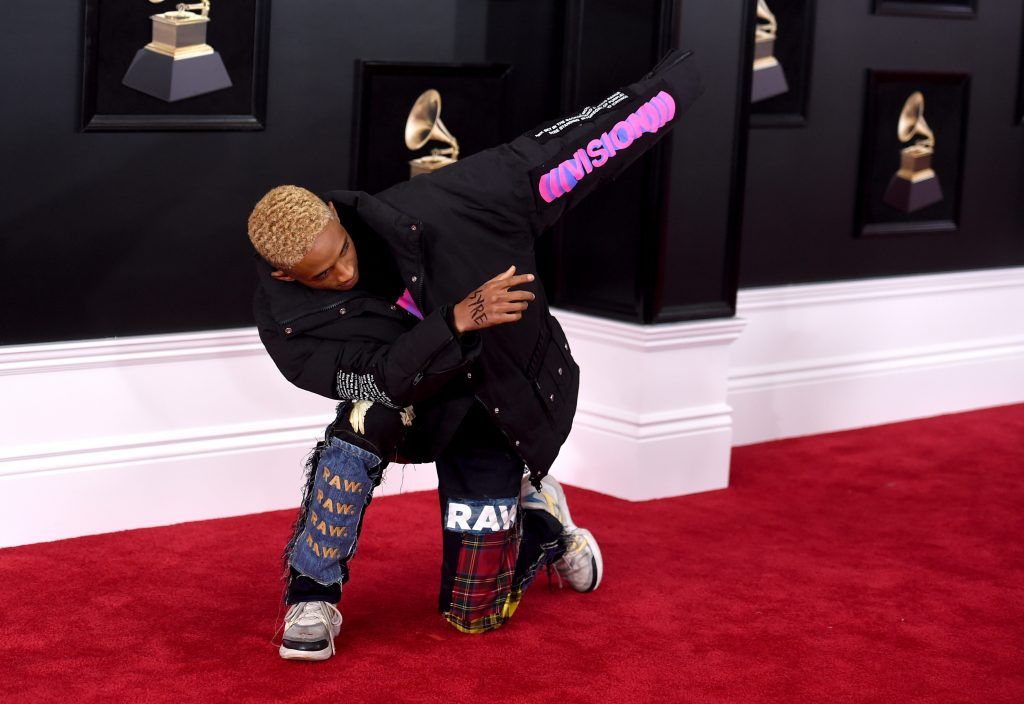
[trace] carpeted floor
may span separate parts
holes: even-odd
[[[344,619],[337,657],[324,663],[282,662],[271,640],[281,614],[277,559],[294,513],[288,511],[138,530],[0,550],[0,701],[9,702],[497,702],[929,702],[1024,703],[1024,404],[735,449],[730,490],[634,504],[571,488],[567,492],[575,519],[597,535],[607,561],[604,582],[595,593],[553,592],[542,575],[506,628],[478,637],[453,632],[435,611],[440,533],[436,497],[428,492],[388,498],[372,504],[342,606]]]

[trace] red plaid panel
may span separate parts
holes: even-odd
[[[511,588],[519,547],[519,522],[515,529],[480,535],[463,532],[452,594],[451,610],[444,614],[445,618],[461,632],[478,633],[499,627],[513,614],[523,591]]]

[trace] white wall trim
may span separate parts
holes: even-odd
[[[57,440],[48,443],[23,446],[6,446],[0,449],[0,476],[8,476],[83,468],[101,464],[107,466],[128,463],[169,459],[186,459],[237,451],[251,451],[263,448],[302,443],[307,444],[310,437],[324,434],[325,424],[319,415],[303,418],[290,418],[279,421],[268,421],[126,435],[113,435],[93,439]]]
[[[589,403],[578,406],[573,425],[584,426],[633,440],[655,440],[676,436],[700,433],[708,430],[729,429],[731,425],[731,408],[723,403],[717,403],[658,412],[642,413],[630,412],[596,403]]]
[[[731,391],[763,389],[801,384],[843,380],[879,374],[891,374],[910,369],[940,368],[952,365],[976,363],[1007,357],[1011,358],[1024,356],[1024,334],[995,339],[925,346],[880,352],[819,358],[809,362],[795,363],[784,363],[734,368],[730,370],[729,387]]]
[[[235,328],[213,331],[120,337],[91,340],[0,346],[0,376],[16,374],[34,374],[105,367],[129,364],[153,364],[171,361],[184,362],[204,359],[266,354],[255,328]]]
[[[736,315],[749,321],[748,330],[734,347],[728,382],[728,402],[735,412],[734,445],[875,425],[1024,401],[1024,299],[1024,267],[1005,268],[740,290]]]
[[[845,281],[745,288],[739,290],[737,298],[738,314],[773,308],[790,308],[796,306],[821,305],[845,301],[861,302],[881,298],[890,299],[909,296],[918,297],[969,291],[980,291],[1004,288],[1020,289],[1024,273],[1024,266],[943,273],[871,278]]]
[[[728,343],[734,341],[744,327],[744,321],[733,319],[721,319],[653,325],[642,325],[591,316],[552,307],[552,312],[564,325],[572,328],[574,338],[608,344],[622,349],[643,352],[672,350]]]
[[[300,499],[305,460],[334,416],[336,402],[297,389],[283,378],[262,346],[255,327],[223,330],[0,347],[0,509],[0,547],[119,530],[295,507]],[[436,476],[432,465],[389,465],[377,496],[436,487]],[[48,520],[37,520],[43,506]]]

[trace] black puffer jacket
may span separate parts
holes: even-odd
[[[447,443],[470,403],[481,402],[510,440],[535,480],[546,474],[572,428],[581,373],[559,322],[551,315],[540,280],[516,287],[537,294],[520,320],[455,338],[450,326],[450,309],[476,287],[515,264],[517,273],[537,273],[533,242],[562,214],[603,183],[615,178],[673,127],[704,90],[688,58],[692,52],[672,51],[643,79],[615,91],[602,102],[530,130],[510,142],[466,157],[454,164],[371,195],[360,191],[332,191],[326,194],[355,240],[360,263],[394,275],[394,287],[375,292],[316,290],[270,278],[271,266],[256,256],[260,283],[254,298],[254,313],[263,343],[284,376],[299,387],[339,400],[339,371],[346,389],[359,388],[366,397],[399,406],[414,405],[416,418],[398,455],[389,460],[432,462]],[[426,318],[421,321],[394,303],[406,285]]]

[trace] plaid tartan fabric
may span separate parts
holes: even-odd
[[[515,613],[524,592],[536,577],[541,567],[553,564],[565,553],[565,541],[561,535],[540,543],[537,558],[526,567],[516,580],[515,570],[522,542],[523,522],[516,519],[514,527],[504,531],[483,534],[463,533],[459,548],[459,560],[452,589],[452,604],[450,610],[443,612],[444,619],[464,633],[479,633],[501,627]]]
[[[450,611],[443,613],[446,620],[459,630],[468,633],[479,633],[500,627],[514,612],[518,605],[523,589],[512,584],[521,536],[521,523],[517,520],[513,529],[480,535],[468,533],[461,534],[458,563],[453,585]]]

